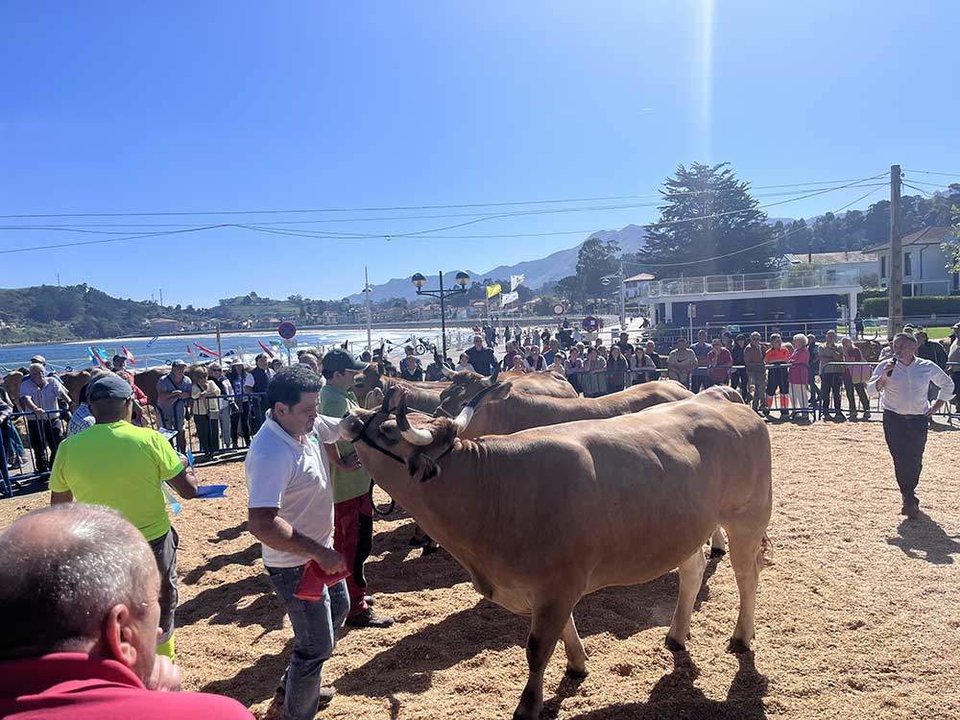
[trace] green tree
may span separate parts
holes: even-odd
[[[579,299],[598,296],[608,293],[608,288],[602,284],[602,278],[617,271],[620,248],[616,240],[603,241],[600,237],[595,235],[587,239],[579,249],[576,270],[579,288]]]
[[[645,248],[638,255],[641,262],[656,266],[656,273],[663,276],[685,273],[702,275],[758,272],[769,269],[772,256],[776,251],[773,228],[767,224],[767,217],[750,194],[748,183],[738,180],[728,163],[712,165],[695,163],[690,166],[679,166],[674,177],[668,178],[661,193],[665,202],[660,208],[661,220],[648,228]]]
[[[948,239],[943,242],[941,246],[947,261],[947,269],[951,272],[956,273],[960,273],[960,206],[953,205],[952,211],[954,235],[953,239]]]

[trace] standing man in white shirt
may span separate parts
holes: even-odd
[[[922,458],[927,438],[930,417],[944,407],[953,395],[951,378],[933,362],[916,357],[918,342],[912,334],[900,333],[893,338],[893,358],[877,365],[867,386],[868,396],[882,395],[884,436],[894,462],[895,475],[903,498],[901,513],[912,519],[919,515],[919,502],[915,494],[922,468]],[[939,392],[932,406],[928,398],[930,382],[939,387]]]
[[[351,607],[344,579],[324,590],[323,597],[313,602],[294,597],[308,562],[313,559],[327,575],[347,570],[342,556],[333,549],[334,527],[334,501],[327,456],[321,444],[339,440],[338,419],[318,416],[319,377],[309,368],[299,364],[282,370],[270,380],[266,396],[268,411],[260,432],[253,438],[245,463],[248,492],[248,528],[262,544],[263,561],[276,592],[284,603],[295,633],[293,654],[266,717],[288,720],[313,720],[318,708],[332,701],[333,688],[321,688],[322,663],[332,655],[336,631],[343,623]]]
[[[52,465],[59,445],[63,438],[62,422],[59,416],[61,403],[72,408],[73,404],[66,388],[56,376],[47,376],[45,366],[40,363],[31,363],[28,370],[28,377],[23,380],[20,387],[20,404],[24,411],[35,414],[33,419],[28,419],[27,424],[30,441],[34,454],[36,472],[46,473]],[[41,355],[34,358],[43,360]]]

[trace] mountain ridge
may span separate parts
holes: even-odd
[[[645,245],[646,230],[642,227],[634,224],[629,224],[618,230],[602,230],[593,232],[575,246],[556,251],[544,257],[523,261],[510,265],[500,265],[480,274],[466,269],[472,281],[481,281],[486,278],[508,280],[511,275],[524,274],[524,284],[533,290],[537,290],[545,285],[575,273],[579,250],[583,243],[596,236],[603,241],[616,240],[622,253],[634,253]],[[371,285],[371,301],[376,302],[395,297],[414,300],[418,297],[409,277],[391,279],[384,283]],[[428,287],[439,287],[439,278],[437,274],[426,275]],[[363,292],[347,296],[351,302],[363,302]],[[463,268],[443,270],[445,279],[449,274],[451,285],[453,276]]]

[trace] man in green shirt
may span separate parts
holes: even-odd
[[[330,461],[334,495],[334,547],[343,557],[352,574],[346,578],[351,608],[345,624],[356,627],[390,627],[393,623],[393,618],[375,615],[371,607],[373,600],[366,592],[367,585],[362,568],[372,549],[373,523],[372,482],[368,473],[360,466],[351,443],[344,441],[324,446]],[[360,407],[352,390],[358,373],[367,367],[344,350],[338,348],[327,353],[322,360],[322,373],[327,382],[319,394],[320,414],[340,419],[351,410]]]
[[[161,579],[160,599],[162,635],[158,641],[157,653],[173,659],[175,655],[174,614],[177,602],[176,556],[178,537],[167,515],[163,485],[168,482],[184,499],[196,497],[196,478],[184,457],[177,454],[163,436],[151,429],[136,427],[130,423],[133,410],[133,389],[127,381],[112,372],[93,379],[87,387],[87,399],[96,424],[62,442],[55,459],[50,480],[51,504],[78,502],[109,507],[118,511],[143,534],[155,556]]]

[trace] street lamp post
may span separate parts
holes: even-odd
[[[456,283],[459,287],[444,289],[443,274],[440,270],[439,275],[439,290],[423,290],[427,278],[419,272],[412,276],[411,281],[416,287],[417,295],[424,295],[440,299],[441,310],[441,333],[442,354],[445,360],[447,354],[447,343],[445,321],[445,298],[450,296],[463,294],[467,292],[466,287],[470,279],[468,275],[461,271],[456,274]]]

